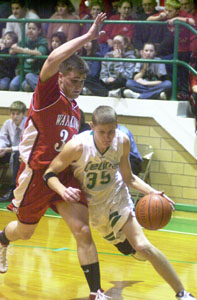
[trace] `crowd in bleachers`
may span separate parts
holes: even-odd
[[[77,53],[85,57],[126,58],[133,58],[154,59],[157,63],[115,61],[105,60],[87,60],[90,70],[86,80],[82,94],[89,95],[136,98],[134,99],[170,99],[172,87],[172,64],[162,64],[162,59],[173,59],[175,30],[174,21],[178,20],[191,25],[196,29],[197,19],[197,11],[193,0],[167,0],[162,2],[163,6],[159,6],[159,1],[151,0],[134,1],[130,0],[109,1],[93,0],[88,1],[82,0],[78,2],[69,0],[48,1],[46,5],[37,1],[28,0],[28,9],[26,6],[27,0],[11,0],[9,1],[1,1],[0,8],[0,17],[16,20],[11,22],[0,23],[1,40],[0,47],[0,54],[12,54],[11,58],[5,57],[0,57],[0,90],[7,90],[16,91],[21,89],[25,91],[34,91],[44,59],[35,57],[39,55],[46,55],[61,44],[85,33],[90,27],[91,23],[70,22],[66,23],[58,22],[58,20],[94,20],[100,11],[106,11],[109,20],[116,20],[125,21],[129,20],[144,21],[166,21],[160,24],[146,23],[124,23],[119,24],[107,23],[101,28],[102,32],[98,40],[88,43]],[[196,69],[197,51],[197,37],[187,28],[181,25],[179,30],[178,59],[190,64]],[[195,104],[197,89],[197,78],[183,66],[178,64],[177,99],[184,100],[191,98]],[[55,19],[57,22],[37,22],[26,23],[24,40],[22,37],[22,24],[16,21],[23,18],[32,19]],[[20,60],[16,54],[27,54],[32,56],[24,59],[24,77],[21,85],[20,73],[21,69]]]

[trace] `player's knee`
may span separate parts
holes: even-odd
[[[92,240],[90,228],[88,224],[82,224],[82,225],[75,227],[74,234],[75,237],[78,243],[90,243]]]
[[[150,257],[154,255],[154,247],[150,244],[146,243],[148,244],[141,243],[143,244],[140,243],[135,246],[136,251],[142,255],[146,258],[148,259]]]
[[[123,242],[120,242],[120,243],[113,245],[116,247],[117,247],[118,250],[125,255],[134,254],[136,253],[135,249],[131,246],[127,239]]]

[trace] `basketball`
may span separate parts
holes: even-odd
[[[170,204],[167,200],[167,199],[160,195],[156,194],[148,194],[141,198],[137,203],[135,208],[136,216],[137,220],[141,226],[147,229],[151,230],[155,230],[160,229],[167,225],[169,222],[171,218],[172,212],[172,208]]]

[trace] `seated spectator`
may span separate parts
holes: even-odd
[[[142,168],[142,163],[143,159],[142,159],[141,155],[138,150],[133,135],[129,129],[122,125],[118,124],[117,128],[123,132],[129,137],[130,143],[130,152],[129,157],[132,170],[132,172],[136,175],[137,175],[141,172]]]
[[[54,33],[51,37],[51,40],[49,46],[49,53],[53,51],[53,50],[57,48],[61,45],[65,43],[67,41],[64,32],[58,32]]]
[[[124,90],[123,94],[125,97],[139,99],[158,99],[165,100],[170,97],[172,84],[167,78],[167,74],[165,64],[161,63],[140,63],[140,62],[136,64],[134,74],[134,78],[132,81],[131,79],[127,80],[126,85],[127,89]],[[151,59],[160,60],[160,58],[156,57],[156,53],[154,44],[150,43],[146,43],[143,48],[142,52],[142,59]]]
[[[27,2],[24,0],[11,0],[11,5],[12,15],[10,15],[8,19],[23,19],[21,18],[30,19],[39,19],[39,16],[35,13],[32,11],[27,9],[25,3]],[[22,23],[16,22],[9,22],[9,20],[6,24],[5,33],[9,31],[13,31],[17,34],[18,38],[19,43],[20,42],[22,37]],[[27,34],[28,29],[28,25],[26,22],[25,29],[25,33]]]
[[[80,24],[78,23],[60,23],[56,22],[58,23],[48,23],[47,37],[48,41],[49,42],[53,34],[60,31],[63,32],[66,36],[67,41],[71,40],[76,37],[80,35]],[[71,19],[76,20],[80,18],[74,13],[74,8],[72,4],[69,0],[59,0],[57,1],[56,12],[49,18],[51,19],[62,20]]]
[[[18,62],[18,59],[15,57],[3,58],[5,57],[0,57],[0,90],[8,90],[11,79],[15,76],[15,69]],[[18,38],[15,32],[8,32],[4,34],[2,41],[0,44],[0,54],[10,54],[10,50],[12,45],[18,42]]]
[[[168,30],[167,25],[162,25],[146,23],[147,24],[139,24],[139,23],[134,25],[134,30],[132,42],[133,46],[136,51],[136,55],[137,53],[139,58],[140,56],[140,50],[142,50],[143,46],[146,42],[149,42],[154,43],[155,47],[156,45],[157,55],[161,57],[162,57],[173,53],[174,49],[174,38],[171,32]],[[139,15],[137,16],[137,20],[147,20],[150,16],[155,14],[157,13],[156,8],[157,4],[156,0],[142,0],[142,2],[143,12]]]
[[[95,93],[94,84],[94,82],[99,81],[101,66],[101,62],[96,60],[86,60],[87,63],[89,67],[89,72],[84,83],[84,87],[82,91],[82,94],[85,95],[90,95]],[[100,50],[97,40],[92,40],[94,41],[90,41],[83,46],[80,52],[80,55],[84,57],[101,57]]]
[[[99,42],[101,49],[101,51],[103,55],[107,52],[111,50],[113,45],[113,38],[118,35],[122,35],[126,36],[132,41],[133,34],[134,28],[134,24],[106,24],[102,29],[106,32],[99,38]],[[127,20],[133,20],[132,15],[132,2],[128,0],[120,0],[118,3],[118,14],[112,15],[109,19],[110,21],[115,20],[115,21],[120,20],[122,21]]]
[[[10,119],[6,120],[3,125],[0,132],[0,159],[1,163],[10,163],[10,167],[12,176],[10,190],[2,197],[0,197],[0,202],[5,202],[13,200],[13,191],[16,186],[16,178],[20,163],[19,160],[19,151],[18,147],[20,142],[20,138],[22,134],[25,125],[26,119],[25,115],[26,107],[24,103],[20,101],[16,101],[11,104],[10,109]]]
[[[27,36],[25,39],[25,43],[23,48],[21,43],[12,45],[11,50],[11,54],[15,54],[19,53],[26,54],[33,56],[38,55],[46,55],[48,52],[48,44],[46,38],[42,36],[42,27],[40,23],[35,23],[31,22],[33,23],[28,23],[28,31]],[[34,92],[37,82],[40,70],[44,61],[43,59],[35,59],[32,57],[24,60],[24,71],[25,79],[22,84],[22,89],[27,92]],[[18,91],[20,88],[20,62],[16,69],[17,76],[14,77],[10,83],[9,89],[12,91]]]
[[[101,65],[100,80],[93,80],[90,82],[86,80],[86,86],[94,95],[98,96],[102,96],[121,97],[121,88],[124,88],[126,83],[127,79],[132,77],[134,70],[134,63],[132,62],[102,61]],[[133,50],[130,50],[130,43],[129,39],[125,36],[121,35],[118,35],[113,38],[113,50],[108,52],[105,56],[105,58],[135,58]]]
[[[167,0],[165,3],[165,10],[159,13],[148,18],[148,20],[155,21],[167,21],[169,30],[170,30],[174,36],[174,22],[177,20],[187,23],[191,25],[195,25],[195,22],[193,16],[185,11],[181,10],[180,11],[181,5],[178,0]],[[190,57],[190,43],[191,33],[185,26],[180,26],[179,40],[178,51],[178,59],[189,63]],[[189,73],[188,69],[183,66],[178,65],[178,91],[177,98],[180,100],[187,100],[189,97]]]

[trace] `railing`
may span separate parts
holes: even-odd
[[[186,27],[192,32],[196,35],[197,31],[190,25],[184,22],[179,21],[175,21],[175,32],[174,47],[173,60],[168,60],[162,59],[162,63],[169,64],[173,64],[172,88],[172,95],[171,100],[176,100],[177,75],[177,65],[183,65],[197,77],[197,71],[191,66],[187,63],[178,59],[178,52],[179,30],[179,26],[181,25]],[[0,22],[17,22],[22,23],[22,37],[21,42],[24,47],[25,35],[25,24],[30,22],[49,23],[81,23],[79,24],[88,23],[93,23],[93,20],[74,20],[38,19],[10,19],[0,18]],[[133,59],[119,58],[115,58],[93,57],[82,57],[86,60],[110,61],[136,62],[144,62],[157,63],[161,63],[161,60],[147,59],[138,58]],[[166,25],[166,22],[156,21],[139,21],[121,20],[113,21],[109,20],[104,22],[106,24],[148,24],[146,23],[157,25],[157,24],[162,25]],[[32,57],[31,55],[23,54],[17,54],[20,60],[20,79],[21,77],[20,83],[22,83],[24,76],[24,69],[23,67],[24,59]],[[45,55],[36,55],[38,56],[33,56],[34,58],[45,59],[48,57]],[[9,57],[12,55],[6,54],[0,54],[0,57]]]

